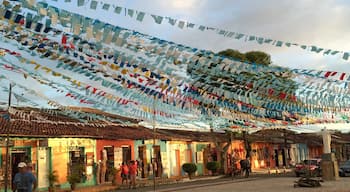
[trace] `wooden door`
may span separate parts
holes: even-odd
[[[181,163],[180,154],[180,150],[175,150],[176,164],[176,169],[175,176],[181,176]]]

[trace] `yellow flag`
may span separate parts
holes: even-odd
[[[125,75],[126,74],[128,73],[128,70],[126,69],[124,69],[120,72]]]

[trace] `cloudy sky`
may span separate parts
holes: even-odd
[[[168,16],[173,18],[207,26],[248,34],[289,42],[310,45],[314,45],[325,48],[343,51],[350,51],[350,25],[348,25],[348,18],[350,18],[350,2],[345,0],[296,0],[292,1],[282,0],[249,1],[241,0],[171,0],[167,1],[161,0],[102,0],[99,2],[104,2],[153,14],[163,16]],[[67,9],[78,11],[82,14],[95,17],[126,28],[136,30],[153,36],[198,48],[212,50],[216,52],[228,48],[237,49],[241,51],[260,50],[271,54],[275,64],[285,66],[292,68],[305,68],[323,70],[329,70],[346,72],[350,72],[349,61],[342,60],[340,56],[326,56],[306,51],[296,47],[292,48],[278,48],[266,45],[264,46],[254,43],[245,42],[224,37],[212,32],[204,32],[194,29],[180,29],[169,24],[165,21],[160,25],[154,23],[151,18],[145,18],[144,22],[139,22],[126,16],[121,17],[111,14],[98,14],[94,11],[87,11],[81,8],[63,6],[65,3],[58,3],[57,5]]]

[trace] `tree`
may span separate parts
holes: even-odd
[[[182,169],[187,173],[188,173],[189,180],[190,178],[191,180],[193,173],[195,173],[197,171],[197,167],[196,164],[192,163],[185,163],[182,165]]]
[[[229,58],[233,58],[237,60],[243,61],[247,61],[246,55],[236,50],[230,49],[225,49],[227,50],[220,51],[218,54],[222,56],[228,57]]]
[[[278,66],[270,66],[272,63],[270,54],[260,51],[251,51],[244,53],[242,53],[236,50],[231,49],[227,49],[222,51],[218,52],[219,55],[236,60],[240,60],[243,62],[253,63],[261,65],[269,66],[271,69],[275,69],[280,72],[273,72],[259,73],[261,74],[247,72],[245,71],[239,73],[245,79],[250,79],[246,82],[240,82],[235,78],[231,78],[230,81],[235,84],[240,84],[245,83],[249,88],[257,90],[260,88],[258,87],[250,87],[253,82],[258,81],[262,79],[268,79],[276,85],[279,85],[273,87],[273,92],[268,95],[261,95],[266,96],[278,98],[280,93],[291,95],[295,95],[295,91],[296,91],[298,87],[296,82],[291,79],[292,77],[289,69]],[[288,100],[292,100],[292,98],[285,98]],[[229,89],[229,91],[233,91],[233,89]],[[213,82],[210,84],[213,86]]]
[[[247,52],[244,54],[247,61],[251,62],[249,63],[254,63],[266,65],[270,65],[272,63],[270,55],[264,52],[258,51],[249,51],[251,52]]]
[[[206,168],[212,172],[213,174],[214,176],[215,174],[218,168],[219,170],[220,166],[219,162],[213,161],[214,162],[209,162],[206,164]]]
[[[242,53],[237,50],[229,49],[228,49],[218,52],[218,55],[224,56],[232,59],[239,60],[239,61],[253,63],[265,65],[269,65],[272,63],[270,55],[264,52],[260,51],[251,51],[244,53]]]

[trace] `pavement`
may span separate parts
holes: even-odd
[[[204,186],[209,183],[224,184],[227,182],[240,182],[254,180],[258,178],[265,177],[276,177],[291,176],[291,169],[282,170],[276,170],[261,169],[257,170],[253,170],[250,178],[245,178],[241,176],[236,176],[233,178],[226,176],[222,175],[218,176],[198,176],[191,179],[191,180],[186,177],[170,178],[169,179],[165,178],[156,178],[156,191],[173,191],[179,187],[185,187],[184,189],[189,186]],[[119,192],[128,191],[154,191],[153,185],[153,180],[145,179],[137,179],[137,190],[130,190],[127,185],[120,185],[114,186],[110,183],[108,183],[96,186],[84,187],[78,188],[73,192],[104,192],[115,191]],[[71,191],[69,190],[58,190],[61,192]]]
[[[153,184],[153,180],[144,179],[142,180],[137,180],[138,185],[136,189],[129,189],[127,185],[112,186],[111,184],[105,184],[97,186],[79,188],[74,192],[201,192],[205,191],[216,192],[232,192],[236,191],[243,192],[281,192],[279,191],[288,192],[350,192],[350,177],[342,177],[335,181],[326,181],[321,183],[321,187],[311,188],[295,187],[294,184],[299,179],[295,177],[292,169],[280,170],[272,170],[258,169],[260,170],[253,170],[253,172],[248,179],[242,176],[228,177],[230,176],[207,176],[195,177],[191,180],[187,178],[173,178],[169,179],[163,178],[158,178],[156,181],[155,190]]]
[[[182,186],[164,189],[156,190],[158,192],[201,192],[205,191],[216,192],[235,192],[233,191],[242,192],[299,192],[349,192],[350,190],[349,184],[350,178],[341,178],[335,181],[329,181],[321,182],[321,187],[310,188],[304,187],[295,187],[294,185],[297,178],[293,177],[261,177],[259,178],[252,178],[241,180],[226,181],[222,181],[211,183],[196,185],[188,186],[186,187]]]

